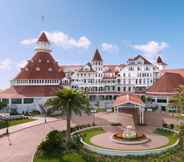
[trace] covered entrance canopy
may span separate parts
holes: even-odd
[[[134,109],[138,109],[139,111],[139,122],[140,124],[144,124],[144,105],[145,107],[144,103],[139,96],[132,94],[124,94],[126,95],[122,95],[116,98],[117,99],[113,102],[114,112],[120,112],[120,110],[127,109],[125,110],[132,109],[130,110]]]

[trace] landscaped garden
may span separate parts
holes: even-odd
[[[167,139],[167,143],[160,147],[153,148],[153,150],[148,150],[151,151],[162,149],[168,146],[175,146],[161,152],[145,154],[140,155],[136,154],[127,155],[123,157],[117,156],[104,155],[97,153],[93,150],[94,151],[89,151],[85,145],[86,144],[95,146],[91,139],[96,136],[100,136],[106,132],[103,128],[97,127],[93,127],[92,129],[86,128],[94,125],[83,125],[72,128],[70,127],[71,117],[72,113],[80,115],[83,112],[89,113],[89,103],[87,97],[82,93],[77,90],[73,90],[68,88],[64,88],[63,90],[57,92],[55,98],[50,99],[46,102],[46,106],[50,109],[50,112],[57,110],[61,111],[61,115],[65,115],[67,123],[67,127],[66,131],[58,131],[56,130],[49,133],[46,138],[39,146],[34,158],[34,162],[181,162],[184,158],[184,153],[183,155],[184,147],[184,126],[180,126],[179,135],[173,132],[168,129],[156,129],[154,134],[157,134],[157,137],[163,137]],[[145,144],[143,151],[147,149]],[[81,136],[82,138],[85,143],[81,142]],[[111,140],[109,138],[104,140]],[[177,142],[179,138],[179,144]],[[118,150],[112,150],[115,151],[120,151]]]
[[[34,162],[88,162],[117,162],[115,161],[122,162],[148,162],[146,161],[153,162],[181,162],[182,159],[184,159],[183,151],[184,151],[181,143],[176,147],[160,155],[141,156],[141,157],[136,156],[118,157],[106,156],[97,154],[84,149],[80,142],[80,139],[78,135],[74,135],[71,139],[70,145],[66,145],[65,135],[65,131],[61,132],[57,131],[54,131],[49,133],[45,141],[41,143],[37,152],[35,156]],[[86,130],[80,134],[84,137],[84,141],[90,143],[90,138],[93,136],[104,132],[104,130],[100,128],[95,128],[91,130]],[[169,144],[171,144],[175,143],[177,139],[175,135],[167,131],[164,131],[159,129],[157,132],[158,133],[168,137],[170,140]],[[81,126],[79,127],[71,129],[73,130],[77,130],[84,127],[88,127],[86,126]]]

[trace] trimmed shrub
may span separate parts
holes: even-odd
[[[80,136],[79,135],[76,135],[72,136],[71,140],[68,144],[67,142],[67,148],[71,150],[77,150],[81,148],[82,147],[82,143],[80,141]]]
[[[169,127],[170,129],[174,129],[174,124],[170,124]]]
[[[163,123],[162,126],[162,127],[167,128],[168,128],[168,124],[167,123]]]
[[[46,140],[42,142],[39,146],[39,149],[45,154],[62,154],[64,152],[65,148],[65,141],[64,134],[65,133],[56,130],[52,131],[47,135]]]

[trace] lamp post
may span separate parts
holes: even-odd
[[[46,107],[45,109],[43,105],[39,104],[40,109],[42,113],[44,116],[44,122],[46,125],[47,121],[47,111]]]

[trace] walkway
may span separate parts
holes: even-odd
[[[32,158],[36,150],[38,145],[43,139],[47,134],[50,131],[55,129],[59,129],[61,130],[65,129],[65,122],[64,120],[60,120],[58,121],[52,122],[46,125],[44,124],[32,127],[28,129],[24,129],[23,131],[19,131],[15,133],[11,134],[9,138],[6,136],[0,138],[0,162],[31,162],[32,160]]]
[[[34,117],[31,119],[36,119],[34,121],[21,124],[9,127],[9,131],[10,133],[14,133],[20,130],[21,130],[31,127],[45,123],[45,119],[41,117]],[[47,122],[52,122],[58,120],[55,118],[48,117],[47,120]],[[2,134],[6,133],[6,128],[2,129],[0,129],[0,135],[4,135]]]

